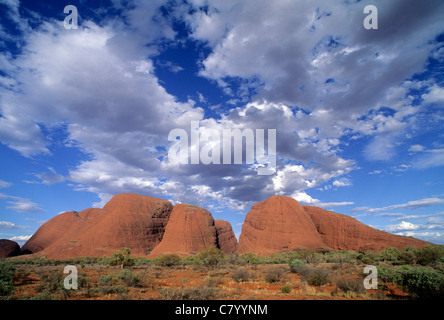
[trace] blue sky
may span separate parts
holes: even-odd
[[[275,194],[293,197],[301,203],[314,205],[351,216],[378,229],[444,244],[444,11],[443,1],[270,1],[266,0],[242,1],[193,0],[183,1],[34,1],[0,0],[0,238],[14,239],[22,244],[45,222],[61,212],[102,206],[116,193],[131,192],[205,207],[217,218],[229,220],[238,236],[245,216],[253,204]],[[274,175],[257,175],[257,166],[248,164],[214,165],[178,165],[168,161],[169,131],[178,128],[190,132],[191,121],[199,121],[201,127],[216,129],[276,129],[277,166]],[[378,29],[364,29],[364,6],[374,4],[378,10]],[[65,29],[63,8],[73,4],[78,10],[78,29]]]

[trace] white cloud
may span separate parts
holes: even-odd
[[[423,98],[425,103],[441,103],[441,106],[444,106],[443,102],[444,104],[444,88],[441,87],[437,85],[433,85],[430,90],[429,93],[423,94],[422,97]]]
[[[0,229],[15,229],[19,228],[18,226],[11,222],[5,221],[0,221]]]
[[[416,23],[417,28],[403,26],[403,33],[370,33],[353,26],[362,26],[362,4],[328,3],[324,1],[269,2],[208,1],[203,11],[203,1],[191,1],[196,10],[189,10],[186,4],[176,6],[171,14],[186,20],[191,28],[191,38],[207,42],[211,53],[201,63],[200,75],[216,81],[230,94],[234,94],[230,84],[230,77],[238,77],[242,90],[254,88],[258,93],[251,102],[224,113],[219,120],[204,118],[204,110],[196,107],[194,101],[180,102],[165,90],[156,76],[152,58],[161,51],[163,42],[171,41],[176,35],[169,20],[158,10],[163,1],[137,2],[130,8],[119,3],[125,23],[119,18],[103,21],[101,25],[85,20],[78,32],[66,31],[59,21],[48,20],[37,29],[29,29],[23,40],[22,54],[16,58],[6,55],[0,60],[15,81],[13,90],[1,88],[0,141],[28,157],[50,153],[51,140],[43,134],[45,127],[65,126],[70,141],[89,156],[64,176],[53,172],[35,174],[40,183],[52,184],[68,180],[74,182],[76,189],[97,193],[100,201],[93,205],[101,207],[114,193],[131,192],[164,197],[197,204],[207,201],[220,202],[221,206],[242,209],[252,201],[262,200],[273,194],[289,195],[308,203],[322,203],[307,194],[306,190],[327,184],[339,187],[350,185],[350,181],[343,177],[356,168],[356,162],[342,156],[343,138],[369,136],[372,141],[363,152],[371,159],[390,159],[395,156],[399,139],[412,124],[418,109],[411,106],[411,99],[405,96],[410,89],[420,84],[405,79],[421,69],[433,45],[427,44],[442,27],[438,21],[443,7],[432,0]],[[276,175],[258,177],[253,167],[245,166],[171,166],[165,161],[169,130],[176,128],[189,129],[191,120],[200,120],[203,125],[217,129],[226,128],[277,129],[278,166]],[[382,21],[397,15],[397,21],[419,6],[414,0],[406,4],[381,4]],[[40,208],[31,201],[10,205],[18,210]],[[178,72],[182,68],[171,62],[160,62],[159,66]],[[386,104],[393,108],[395,115],[373,112]],[[324,206],[348,205],[352,202],[330,202]],[[237,92],[235,98],[244,99],[244,93]],[[205,102],[206,97],[199,94],[199,101]]]
[[[419,226],[409,222],[403,221],[401,223],[394,225],[389,225],[385,227],[385,230],[390,232],[394,232],[410,230],[415,230],[419,229]]]
[[[440,205],[444,204],[444,199],[438,198],[424,198],[424,199],[409,201],[407,203],[401,204],[392,205],[380,208],[366,208],[366,209],[369,213],[373,213],[387,210],[402,209],[420,209],[431,206]]]
[[[425,147],[421,145],[417,144],[413,145],[408,149],[408,151],[413,152],[420,152],[425,150]]]
[[[333,186],[336,187],[342,187],[351,186],[352,184],[350,180],[346,178],[344,178],[337,180],[333,181]]]
[[[0,188],[9,188],[12,184],[12,183],[2,180],[0,180]]]
[[[11,209],[17,212],[22,212],[22,213],[26,212],[33,213],[44,211],[43,210],[39,204],[33,202],[29,199],[24,198],[20,197],[2,194],[0,192],[0,199],[6,199],[8,204],[5,208]]]

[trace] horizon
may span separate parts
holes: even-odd
[[[437,0],[421,3],[411,0],[375,1],[218,1],[214,0],[130,1],[109,0],[100,2],[0,0],[0,206],[0,238],[14,240],[22,246],[43,223],[63,212],[99,208],[118,193],[131,193],[165,199],[173,204],[188,203],[207,209],[215,218],[229,221],[238,240],[245,216],[254,204],[275,195],[289,196],[303,205],[311,205],[350,216],[375,229],[444,245],[444,24],[444,2]],[[258,174],[265,164],[256,156],[270,150],[268,135],[261,145],[247,140],[222,161],[223,141],[206,138],[196,145],[191,130],[193,122],[217,132],[227,129],[256,132],[275,130],[274,174]],[[187,151],[181,163],[170,162],[169,152],[176,142],[168,136],[174,130],[187,133]],[[377,8],[377,20],[369,21],[368,4]],[[193,153],[201,157],[206,150],[204,162],[193,163]],[[241,165],[231,156],[244,155]],[[256,151],[248,161],[248,147]]]

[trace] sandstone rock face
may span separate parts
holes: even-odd
[[[253,252],[265,255],[282,251],[288,251],[300,249],[323,250],[355,250],[359,251],[378,250],[390,247],[401,248],[407,246],[421,247],[431,243],[414,238],[395,235],[369,227],[351,217],[311,206],[302,206],[292,198],[280,196],[273,196],[264,201],[254,205],[246,217],[239,240],[238,253]]]
[[[414,238],[396,235],[372,228],[349,216],[329,211],[313,206],[303,206],[305,211],[309,214],[323,240],[326,245],[333,250],[377,251],[390,247],[401,249],[406,246],[414,246],[420,248],[431,243]]]
[[[321,249],[325,247],[325,244],[318,232],[310,216],[298,202],[292,198],[283,196],[273,196],[268,199],[253,205],[252,209],[247,213],[239,240],[238,253],[253,252],[259,253],[265,255],[281,251],[297,249]]]
[[[6,258],[16,256],[21,254],[20,246],[14,241],[6,239],[0,239],[0,258]]]
[[[209,247],[218,247],[216,229],[214,220],[210,212],[197,206],[186,204],[177,204],[172,210],[169,221],[165,229],[165,233],[162,240],[154,249],[148,257],[155,257],[162,253],[165,254],[176,254],[180,256],[186,256],[192,253],[197,253]]]
[[[145,255],[147,250],[156,246],[161,240],[173,206],[167,200],[131,194],[119,194],[114,197],[101,209],[87,209],[80,212],[66,212],[53,218],[40,227],[37,231],[25,244],[22,250],[27,253],[33,253],[40,252],[49,258],[68,258],[82,256],[89,256],[94,257],[109,256],[114,252],[124,247],[130,247],[134,256]]]
[[[223,220],[219,219],[216,219],[215,222],[216,231],[218,247],[226,254],[230,254],[236,252],[238,243],[231,225],[228,221]]]

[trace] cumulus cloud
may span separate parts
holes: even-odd
[[[27,23],[21,53],[17,58],[3,53],[0,62],[7,67],[9,83],[0,89],[0,141],[25,156],[50,155],[52,142],[44,133],[46,128],[64,126],[68,137],[67,146],[75,145],[87,156],[65,176],[52,172],[35,174],[39,183],[50,184],[69,180],[75,189],[97,193],[100,201],[93,205],[100,207],[115,193],[132,192],[198,204],[207,203],[241,210],[273,194],[287,195],[308,203],[323,203],[307,194],[308,190],[328,184],[338,188],[352,184],[345,176],[357,167],[356,162],[341,155],[345,140],[369,137],[370,142],[362,152],[371,160],[384,160],[395,157],[401,137],[414,123],[421,108],[412,105],[410,90],[421,85],[429,87],[432,100],[439,96],[433,83],[404,80],[422,69],[430,51],[436,49],[433,39],[442,29],[439,18],[444,6],[437,0],[420,6],[417,1],[377,2],[382,23],[390,32],[368,32],[362,28],[362,2],[288,1],[208,1],[205,6],[196,0],[169,8],[169,15],[161,13],[162,1],[137,2],[130,6],[114,1],[122,17],[106,19],[99,24],[85,19],[78,30],[64,30],[62,22],[47,19],[33,30]],[[189,165],[175,166],[168,162],[168,133],[176,127],[190,132],[190,121],[200,121],[202,126],[214,129],[277,129],[277,174],[259,177],[255,165]],[[257,92],[249,102],[227,110],[216,119],[206,117],[204,110],[193,101],[180,102],[160,84],[153,59],[177,35],[172,26],[175,18],[185,21],[189,27],[189,37],[206,44],[210,53],[199,60],[201,76],[218,83],[228,95],[234,95],[233,78],[244,92]],[[15,210],[37,210],[39,205],[16,199],[9,206]],[[168,61],[162,61],[157,65],[180,73],[182,67]],[[420,11],[419,18],[404,26],[397,23]],[[346,202],[324,203],[324,207],[353,204]],[[11,12],[19,14],[16,1],[10,3]],[[235,98],[246,98],[238,92]],[[14,19],[27,20],[15,15]]]
[[[389,225],[385,227],[385,230],[390,232],[394,232],[410,230],[416,230],[420,227],[412,223],[404,221],[401,222],[401,223],[394,225]]]

